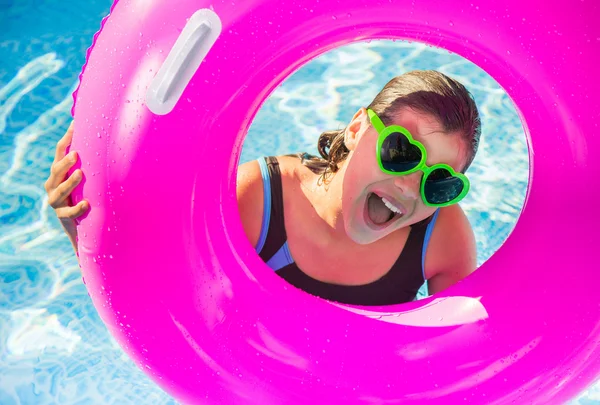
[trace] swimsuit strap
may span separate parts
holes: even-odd
[[[263,180],[263,190],[265,190],[265,200],[270,200],[270,213],[267,209],[267,203],[264,204],[263,215],[269,218],[267,228],[264,227],[266,221],[263,221],[263,228],[260,235],[264,238],[264,243],[262,247],[259,251],[259,255],[266,263],[286,243],[287,239],[285,228],[283,205],[283,191],[279,163],[275,157],[265,157],[263,161],[258,160],[264,171],[263,178],[268,175],[268,182]]]

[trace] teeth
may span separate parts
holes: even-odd
[[[382,197],[381,198],[383,202],[386,206],[389,209],[393,212],[399,214],[402,212],[389,201],[386,199]]]

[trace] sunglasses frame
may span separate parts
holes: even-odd
[[[470,188],[470,183],[468,179],[464,174],[455,172],[453,168],[447,164],[441,163],[430,166],[426,165],[427,153],[423,144],[415,140],[407,129],[398,125],[385,126],[385,125],[372,109],[366,109],[371,123],[377,132],[378,136],[376,151],[377,160],[380,168],[384,173],[395,176],[401,176],[410,174],[419,171],[423,171],[420,187],[421,198],[425,205],[432,207],[443,207],[456,204],[466,196]],[[381,149],[386,138],[395,133],[400,133],[408,139],[409,143],[417,147],[421,152],[421,160],[418,165],[408,171],[400,172],[388,171],[383,165],[381,158]],[[425,193],[425,184],[428,177],[433,171],[438,169],[445,169],[454,177],[461,179],[463,183],[463,189],[459,195],[448,202],[436,204],[428,202]]]

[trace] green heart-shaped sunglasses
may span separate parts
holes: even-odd
[[[425,205],[433,207],[442,207],[454,204],[463,199],[469,191],[470,183],[466,176],[461,173],[456,173],[453,168],[446,164],[437,164],[430,166],[426,165],[427,153],[423,144],[415,140],[407,129],[398,125],[385,126],[378,116],[369,108],[368,115],[373,126],[379,134],[376,153],[380,169],[385,173],[396,176],[407,175],[421,170],[423,174],[420,187],[421,196]]]

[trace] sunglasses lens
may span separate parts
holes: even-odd
[[[435,169],[430,173],[425,182],[424,189],[424,194],[427,200],[431,204],[443,204],[451,201],[460,195],[463,190],[465,185],[462,179],[455,177],[446,169]]]
[[[420,149],[409,142],[408,138],[403,133],[396,132],[387,136],[383,142],[380,152],[381,163],[386,170],[399,173],[406,172],[411,170],[418,166],[422,158],[422,154]]]

